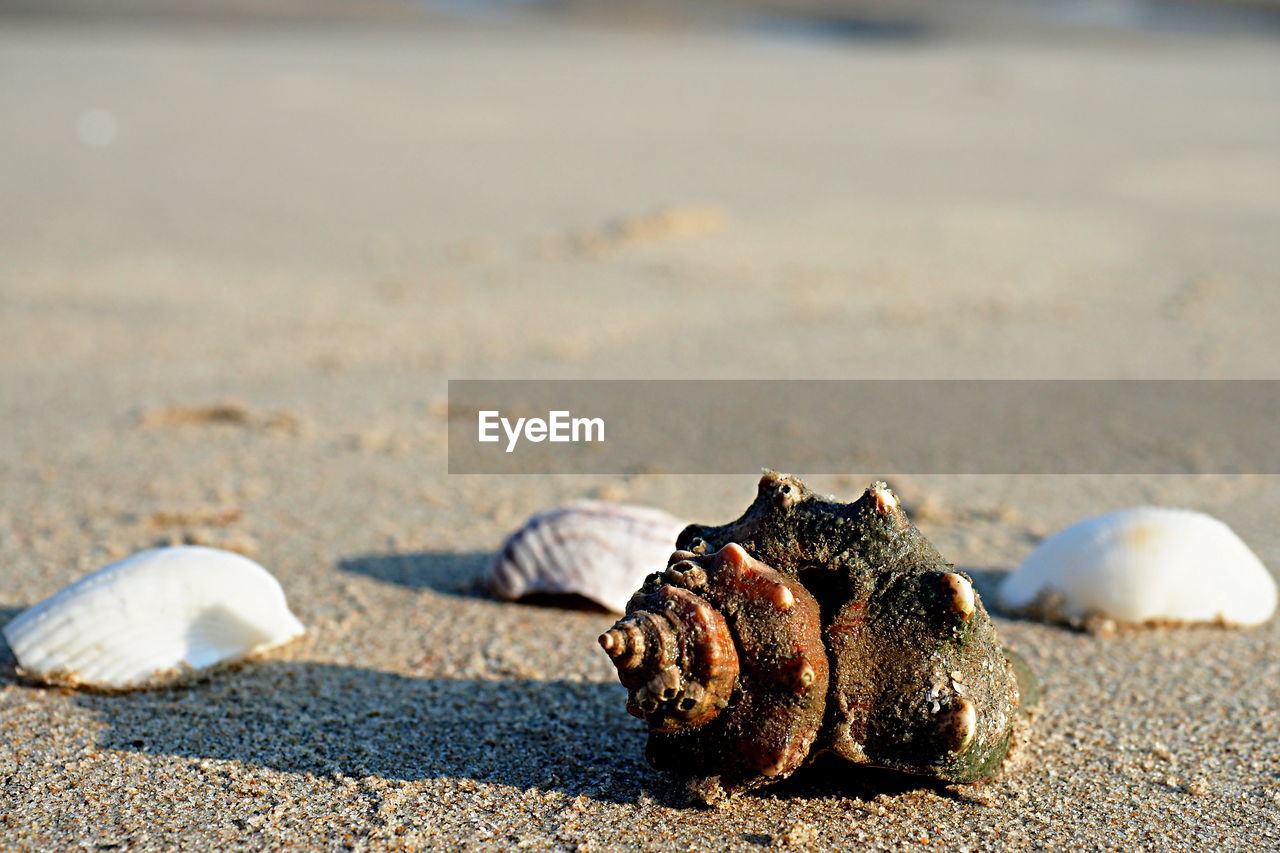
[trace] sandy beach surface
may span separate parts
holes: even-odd
[[[7,849],[520,849],[1229,850],[1280,850],[1280,621],[1247,632],[1204,628],[1095,636],[1000,617],[999,629],[1042,675],[1045,702],[1025,761],[1003,781],[961,790],[853,777],[835,790],[800,777],[713,811],[688,806],[678,785],[644,764],[644,734],[595,639],[614,617],[493,601],[474,583],[504,535],[531,513],[581,495],[647,503],[704,523],[733,519],[753,496],[755,476],[467,477],[446,475],[445,381],[451,378],[1279,378],[1280,54],[1265,35],[1118,32],[993,38],[980,35],[800,38],[788,32],[436,20],[272,25],[89,21],[12,15],[0,33],[0,621],[110,560],[159,543],[195,542],[246,551],[274,572],[310,633],[296,643],[192,686],[115,697],[32,687],[0,668],[0,847]],[[1045,535],[1085,515],[1142,502],[1190,506],[1227,520],[1275,573],[1280,567],[1280,480],[1261,476],[910,476],[854,471],[811,478],[815,488],[853,499],[872,477],[888,476],[925,532],[985,593]]]

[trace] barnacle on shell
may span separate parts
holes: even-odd
[[[649,724],[648,760],[691,779],[691,790],[707,801],[785,777],[821,752],[832,752],[852,764],[882,767],[951,782],[977,781],[995,776],[1024,723],[1020,667],[1016,669],[969,578],[947,562],[909,520],[898,499],[883,483],[873,483],[857,502],[845,504],[814,494],[797,478],[766,471],[754,502],[739,520],[720,526],[689,525],[679,536],[667,570],[651,575],[628,604],[626,617],[600,638],[630,695],[628,709]]]

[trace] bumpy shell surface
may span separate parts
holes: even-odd
[[[1226,524],[1201,512],[1171,508],[1135,507],[1083,520],[1044,540],[999,587],[1001,609],[1049,620],[1088,626],[1108,622],[1123,624],[1215,622],[1237,626],[1257,625],[1269,619],[1276,608],[1277,584],[1258,558]]]
[[[1030,691],[1030,672],[1012,661],[969,578],[946,561],[908,519],[893,492],[875,482],[856,503],[845,504],[814,494],[797,478],[766,471],[754,502],[739,520],[720,526],[689,525],[680,535],[668,571],[651,577],[628,608],[629,615],[601,640],[650,729],[650,762],[691,777],[691,792],[709,801],[781,777],[822,751],[831,751],[853,764],[883,767],[957,783],[993,778],[1025,724],[1023,690]],[[664,665],[675,665],[671,683],[707,685],[674,649],[695,648],[728,630],[740,665],[726,706],[718,715],[685,719],[645,704],[639,690],[662,695]],[[660,640],[653,658],[629,656],[635,645],[628,635],[649,619],[669,624],[672,640]],[[691,621],[674,618],[681,611],[669,602],[680,590],[697,594],[713,612]],[[727,685],[717,681],[713,691],[722,697]],[[796,668],[813,672],[797,681]],[[796,685],[808,681],[810,690],[797,692]]]
[[[663,564],[684,522],[661,510],[642,506],[591,500],[582,500],[535,515],[508,538],[494,559],[485,578],[486,585],[496,596],[513,601],[531,595],[580,595],[614,612],[622,613],[633,592],[654,568]]]
[[[750,557],[742,547],[731,543],[710,556],[676,552],[667,570],[650,578],[628,605],[628,616],[599,639],[630,693],[629,712],[648,721],[651,732],[647,753],[653,766],[694,776],[717,777],[725,788],[739,790],[787,777],[804,762],[822,726],[829,667],[822,643],[819,605],[799,582]]]
[[[18,615],[2,630],[25,676],[48,683],[112,690],[154,686],[220,663],[233,661],[282,644],[304,633],[304,627],[288,609],[280,584],[259,564],[238,554],[208,547],[186,546],[146,550],[94,572]]]

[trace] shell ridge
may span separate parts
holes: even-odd
[[[184,669],[199,669],[232,657],[240,657],[288,641],[306,630],[289,610],[282,586],[261,565],[239,554],[198,546],[179,546],[144,551],[101,568],[24,611],[3,629],[23,673],[32,679],[110,689],[140,686]],[[188,633],[210,607],[231,616],[231,621],[243,627],[239,632],[223,632],[226,641],[197,660],[188,659]]]
[[[583,499],[533,515],[507,538],[491,562],[484,583],[498,597],[514,600],[537,593],[573,594],[585,597],[615,612],[624,612],[628,601],[647,575],[663,566],[684,523],[659,509]]]

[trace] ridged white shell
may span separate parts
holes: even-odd
[[[593,500],[582,500],[535,515],[507,539],[489,568],[485,583],[495,595],[512,601],[533,594],[577,594],[620,614],[648,574],[662,570],[675,547],[676,537],[687,524],[660,509]]]
[[[284,643],[302,634],[305,628],[289,610],[279,583],[261,565],[236,553],[207,547],[186,546],[149,549],[99,569],[18,615],[2,629],[24,676],[51,683],[107,689],[125,689],[155,685],[219,663],[238,659]]]
[[[1090,620],[1103,619],[1122,624],[1213,622],[1244,627],[1262,623],[1272,616],[1277,600],[1276,583],[1256,555],[1225,523],[1197,511],[1154,507],[1136,507],[1086,519],[1043,541],[1016,571],[1006,578],[997,592],[1000,603],[1005,610],[1076,624],[1088,624]]]

